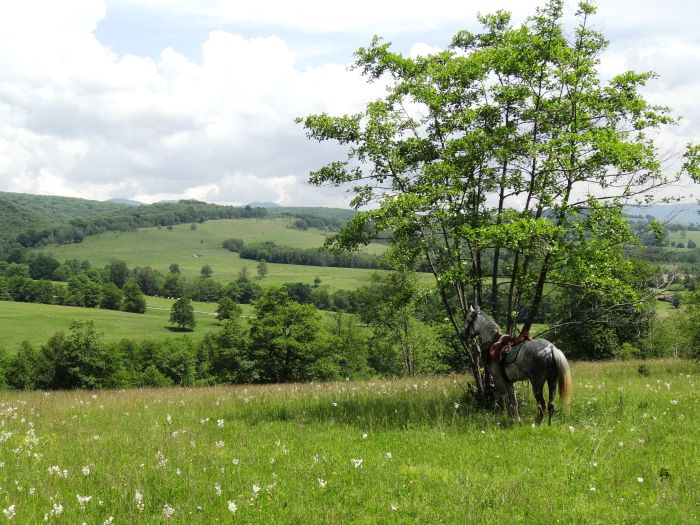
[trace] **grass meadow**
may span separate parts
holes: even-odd
[[[193,302],[197,324],[193,332],[180,332],[169,322],[170,310],[174,300],[146,296],[147,308],[145,315],[101,309],[0,301],[0,325],[2,329],[2,338],[1,343],[9,353],[14,353],[22,341],[26,341],[38,348],[45,343],[55,333],[61,331],[67,332],[72,321],[93,321],[98,331],[103,334],[105,341],[116,341],[126,338],[138,341],[147,339],[160,340],[169,337],[178,337],[185,333],[189,337],[199,339],[207,332],[219,330],[221,325],[214,315],[217,307],[215,303]],[[241,305],[245,315],[250,313],[250,305]]]
[[[569,408],[556,414],[553,426],[531,427],[535,406],[525,383],[518,386],[523,422],[509,426],[501,413],[472,412],[463,401],[466,379],[462,376],[418,378],[408,380],[150,390],[47,392],[0,392],[0,521],[9,518],[18,523],[239,523],[662,523],[697,523],[700,516],[699,364],[683,361],[574,363],[574,396]]]
[[[239,219],[207,221],[192,231],[189,224],[175,225],[171,231],[166,228],[143,228],[133,232],[110,232],[86,237],[82,243],[46,247],[41,250],[50,253],[60,261],[68,259],[88,260],[93,266],[102,267],[114,259],[124,260],[129,267],[150,266],[167,275],[170,263],[178,263],[183,276],[198,277],[202,268],[206,263],[214,270],[212,277],[223,282],[228,282],[237,278],[242,268],[246,267],[251,277],[257,275],[257,261],[241,259],[238,254],[222,248],[223,241],[229,238],[239,238],[248,243],[271,241],[279,245],[301,248],[317,248],[322,246],[325,239],[324,233],[316,229],[300,230],[289,227],[290,219]],[[368,284],[373,270],[294,265],[267,263],[268,275],[259,282],[264,286],[298,281],[312,283],[317,276],[332,289],[354,289],[363,284]],[[385,248],[377,243],[366,248],[371,253],[379,253]]]

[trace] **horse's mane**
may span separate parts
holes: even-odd
[[[482,311],[480,311],[478,317],[481,318],[480,335],[481,335],[482,343],[489,343],[495,339],[496,335],[500,335],[500,328],[494,319]]]

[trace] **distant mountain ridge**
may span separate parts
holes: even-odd
[[[104,202],[109,202],[117,204],[122,204],[132,206],[141,206],[145,205],[145,203],[138,201],[129,199],[121,198],[112,198],[114,199],[109,199]]]
[[[654,218],[661,222],[692,223],[700,223],[700,204],[697,202],[686,202],[684,203],[676,203],[662,204],[647,206],[627,206],[624,210],[630,216],[646,217],[649,216]]]
[[[278,208],[282,207],[278,203],[270,201],[265,201],[263,202],[252,202],[247,205],[251,207],[252,208]]]

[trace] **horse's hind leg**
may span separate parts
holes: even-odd
[[[547,380],[548,386],[548,425],[551,425],[551,421],[555,410],[554,400],[556,393],[558,379],[555,375],[555,377],[551,377]]]
[[[537,425],[541,424],[544,416],[545,404],[543,393],[544,382],[538,384],[532,381],[532,391],[537,403],[537,415],[535,420],[535,424]]]

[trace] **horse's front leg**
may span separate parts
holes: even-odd
[[[508,381],[507,386],[507,395],[509,398],[508,403],[509,411],[509,415],[513,421],[519,422],[520,420],[518,406],[517,397],[514,383]]]

